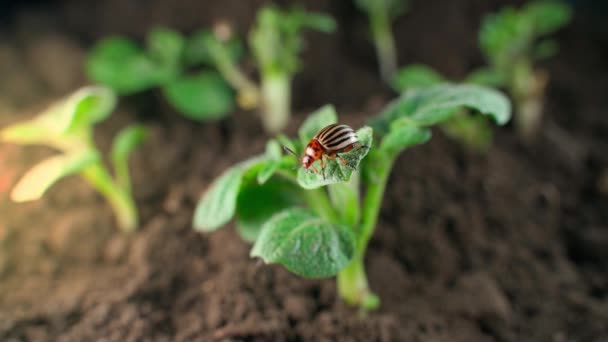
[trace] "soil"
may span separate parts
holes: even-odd
[[[25,204],[10,203],[7,192],[25,169],[53,152],[41,147],[0,146],[0,341],[163,341],[167,340],[278,341],[608,341],[608,115],[608,32],[601,24],[603,8],[589,10],[581,1],[572,24],[557,35],[561,53],[542,65],[552,75],[546,99],[544,126],[533,144],[522,144],[510,126],[496,129],[493,147],[487,155],[470,152],[436,131],[430,143],[407,151],[399,159],[392,173],[379,222],[365,261],[371,285],[383,301],[380,310],[364,315],[337,299],[334,279],[306,281],[277,266],[266,266],[248,256],[250,246],[240,240],[232,225],[207,236],[191,230],[192,211],[201,193],[227,166],[263,150],[266,138],[252,113],[238,112],[226,121],[200,124],[179,117],[155,91],[124,99],[118,112],[96,129],[98,143],[106,152],[113,135],[128,122],[143,121],[153,134],[132,159],[134,187],[142,219],[142,229],[129,237],[119,233],[105,201],[77,177],[62,180],[41,201]],[[112,0],[100,2],[64,0],[45,3],[31,1],[4,7],[0,45],[0,126],[25,118],[84,82],[82,64],[86,50],[102,35],[119,32],[141,38],[153,24],[167,24],[187,32],[210,23],[217,17],[230,17],[244,32],[262,1],[181,2]],[[336,35],[310,34],[302,71],[295,79],[294,106],[297,112],[287,132],[292,135],[307,113],[327,102],[336,104],[343,122],[359,126],[394,95],[378,81],[373,51],[365,37],[365,18],[348,1],[307,1],[309,8],[330,12],[339,20],[340,30]],[[409,12],[394,24],[402,64],[424,61],[455,80],[483,62],[475,43],[480,16],[508,2],[504,1],[468,0],[448,1],[413,1]]]

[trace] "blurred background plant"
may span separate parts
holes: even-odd
[[[396,47],[391,25],[395,18],[403,14],[407,11],[409,4],[409,0],[355,0],[355,4],[363,11],[367,13],[369,21],[369,26],[373,41],[376,51],[380,74],[385,82],[390,83],[397,69],[398,64]]]
[[[335,30],[335,21],[327,15],[308,12],[298,7],[287,10],[283,10],[272,4],[258,10],[256,23],[249,32],[249,46],[260,76],[259,86],[237,66],[245,51],[244,45],[227,21],[218,21],[212,29],[203,29],[186,38],[177,32],[166,28],[157,28],[148,35],[147,47],[144,51],[133,42],[123,37],[113,37],[102,40],[91,52],[87,65],[87,73],[92,80],[110,86],[120,94],[127,95],[160,86],[168,101],[180,112],[192,119],[205,120],[222,118],[234,109],[234,95],[230,87],[237,91],[236,101],[244,109],[259,108],[260,116],[265,130],[270,133],[278,133],[288,124],[291,114],[291,83],[294,75],[301,67],[299,54],[304,47],[302,32],[305,28],[329,33]]]
[[[18,182],[11,191],[10,197],[13,201],[20,202],[36,200],[42,197],[51,186],[64,177],[78,174],[105,197],[114,211],[120,229],[129,233],[138,227],[138,218],[136,206],[132,197],[131,184],[128,168],[128,158],[133,149],[145,139],[146,131],[141,125],[127,126],[114,139],[110,158],[114,169],[114,177],[104,165],[101,154],[95,145],[93,139],[93,126],[107,118],[113,111],[117,101],[115,93],[110,88],[93,86],[80,89],[64,99],[58,101],[34,118],[27,121],[10,125],[0,131],[0,140],[11,143],[45,145],[60,151],[59,155],[46,159],[29,170]]]
[[[515,126],[522,139],[529,141],[533,139],[540,125],[546,86],[549,80],[548,72],[535,66],[535,62],[555,55],[559,47],[555,40],[547,36],[557,31],[569,22],[571,15],[570,7],[561,1],[541,0],[528,3],[518,9],[510,6],[506,7],[497,13],[486,16],[479,33],[479,45],[490,66],[489,72],[493,73],[492,78],[499,80],[500,85],[505,87],[515,103]]]

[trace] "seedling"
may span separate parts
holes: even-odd
[[[475,151],[486,153],[488,151],[493,138],[492,128],[487,117],[477,115],[468,109],[464,107],[461,111],[448,120],[441,123],[439,126],[445,134],[455,140],[460,142],[465,146]],[[434,69],[426,65],[420,64],[413,64],[402,68],[396,73],[392,83],[393,88],[399,93],[410,90],[429,87],[450,81]],[[465,83],[492,87],[496,87],[502,84],[502,80],[497,75],[487,68],[479,68],[468,75],[463,81]]]
[[[50,187],[62,178],[74,174],[79,174],[108,200],[116,215],[119,227],[127,233],[136,229],[138,225],[137,211],[131,192],[131,184],[128,169],[128,156],[137,145],[145,138],[146,132],[142,126],[132,125],[122,130],[114,139],[111,154],[111,159],[114,169],[114,179],[104,165],[100,153],[93,142],[93,125],[106,119],[115,107],[116,95],[110,89],[103,87],[86,87],[57,102],[33,119],[6,127],[0,131],[0,140],[20,144],[46,145],[61,151],[59,155],[46,159],[29,170],[18,182],[12,190],[10,197],[13,201],[20,202],[40,199]]]
[[[298,56],[304,45],[302,31],[307,28],[325,32],[331,32],[335,30],[335,21],[330,17],[322,14],[307,12],[298,8],[284,11],[273,5],[269,5],[261,9],[257,15],[257,20],[249,35],[249,45],[257,65],[260,76],[260,86],[251,80],[239,69],[236,58],[229,58],[230,52],[238,41],[233,37],[231,28],[224,23],[220,25],[214,31],[204,30],[195,35],[192,43],[208,53],[211,62],[238,93],[239,102],[243,108],[251,108],[260,107],[260,111],[262,122],[266,130],[271,133],[277,133],[285,127],[290,118],[291,84],[292,79],[301,66]]]
[[[495,73],[504,81],[504,85],[513,99],[516,107],[515,125],[522,138],[529,140],[533,138],[540,124],[545,90],[549,77],[548,73],[541,69],[535,68],[535,62],[552,56],[556,53],[558,46],[555,40],[545,37],[555,32],[568,23],[571,16],[571,9],[566,5],[558,1],[536,1],[528,3],[520,9],[507,7],[496,14],[490,15],[485,18],[479,35],[480,46]]]
[[[431,136],[430,127],[449,119],[465,107],[487,115],[502,125],[510,119],[510,103],[501,93],[480,86],[443,84],[433,87],[407,92],[388,106],[371,124],[355,131],[360,147],[325,160],[325,177],[319,173],[311,172],[302,167],[301,161],[291,155],[281,153],[281,146],[285,146],[299,155],[306,155],[306,146],[322,128],[337,122],[337,115],[332,106],[326,106],[311,115],[299,129],[299,138],[293,139],[281,136],[268,142],[266,152],[231,167],[212,183],[197,205],[193,221],[195,229],[206,232],[217,230],[235,217],[238,232],[246,240],[254,243],[250,256],[262,258],[266,263],[280,263],[293,273],[310,278],[323,278],[337,275],[339,295],[348,303],[366,309],[373,309],[379,306],[379,299],[369,288],[364,265],[365,252],[379,217],[382,200],[392,166],[400,153],[410,147],[428,141]],[[314,163],[320,166],[320,158]]]
[[[391,81],[397,69],[397,54],[395,46],[395,42],[391,27],[391,22],[400,15],[404,14],[407,9],[409,4],[409,0],[355,0],[356,5],[363,11],[367,13],[369,18],[370,29],[375,46],[381,75],[383,79],[387,82]]]
[[[97,83],[108,86],[121,95],[128,95],[159,87],[168,101],[181,113],[188,118],[201,121],[223,118],[234,108],[234,97],[231,89],[217,72],[209,68],[200,68],[206,60],[206,55],[197,54],[196,47],[187,45],[186,39],[178,32],[165,28],[155,28],[147,37],[147,45],[144,50],[134,42],[125,37],[118,36],[106,38],[97,43],[88,56],[86,70],[89,78]]]

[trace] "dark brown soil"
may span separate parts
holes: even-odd
[[[97,129],[99,143],[106,151],[112,136],[129,121],[143,120],[153,132],[150,140],[134,155],[132,166],[137,201],[142,213],[142,229],[131,237],[117,233],[111,212],[101,197],[76,177],[59,182],[42,201],[20,205],[9,202],[7,192],[26,168],[52,152],[42,147],[0,146],[0,341],[74,341],[239,340],[350,341],[608,341],[608,154],[608,32],[596,23],[603,18],[579,6],[574,23],[558,35],[561,53],[544,65],[551,74],[543,130],[534,144],[521,145],[511,127],[497,128],[493,148],[487,156],[471,153],[437,132],[431,142],[402,154],[393,171],[377,229],[366,257],[371,287],[382,297],[382,308],[365,316],[338,300],[334,280],[304,280],[277,266],[266,266],[248,256],[249,246],[239,239],[232,226],[205,236],[191,230],[191,216],[198,197],[224,168],[265,148],[259,122],[249,113],[237,113],[225,122],[197,124],[178,117],[155,92],[125,99],[119,112]],[[19,120],[43,108],[50,100],[83,84],[82,63],[84,52],[97,37],[120,31],[140,37],[154,24],[163,23],[188,31],[210,23],[214,17],[229,16],[244,30],[262,1],[222,0],[212,4],[195,1],[64,1],[43,5],[36,2],[14,5],[5,13],[0,46],[0,125]],[[341,30],[334,36],[315,34],[304,56],[304,70],[296,79],[295,107],[299,110],[288,132],[292,134],[307,112],[327,102],[336,103],[344,122],[359,126],[393,95],[377,80],[373,52],[364,37],[365,19],[348,1],[315,1],[309,7],[331,12],[339,19]],[[425,61],[455,79],[482,62],[474,44],[480,16],[506,2],[478,0],[444,1],[414,1],[409,13],[395,24],[402,64]]]

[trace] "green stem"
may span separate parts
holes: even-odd
[[[397,57],[395,44],[393,34],[390,25],[389,13],[381,8],[370,13],[370,21],[371,29],[375,45],[381,75],[385,82],[390,83],[397,69]]]
[[[318,214],[322,217],[326,219],[331,222],[338,222],[339,217],[338,213],[334,210],[332,205],[327,194],[323,188],[318,188],[314,189],[309,189],[311,190],[302,189],[306,203]],[[300,187],[296,177],[290,173],[283,170],[277,170],[277,175],[281,176],[290,181],[298,187]]]
[[[251,109],[257,107],[260,102],[260,91],[257,85],[249,79],[231,59],[230,56],[224,47],[218,46],[213,52],[213,58],[217,68],[224,78],[239,94],[239,105],[246,109]]]
[[[316,188],[318,189],[304,190],[305,197],[308,205],[317,213],[324,218],[331,222],[337,222],[339,219],[338,215],[334,209],[326,193],[323,188]]]
[[[131,232],[137,229],[138,223],[138,219],[136,207],[131,195],[127,189],[123,189],[115,183],[113,179],[105,167],[98,163],[85,168],[82,172],[82,176],[96,189],[104,196],[111,206],[117,218],[118,224],[121,229],[126,232]]]
[[[358,305],[362,308],[368,310],[375,309],[379,304],[379,299],[369,288],[364,266],[364,257],[367,246],[372,235],[377,222],[381,207],[382,200],[391,169],[395,156],[386,156],[379,153],[370,153],[369,157],[373,159],[369,164],[374,166],[374,174],[369,182],[363,203],[362,221],[357,232],[356,250],[354,258],[349,265],[338,274],[338,289],[341,296],[346,302],[352,305]]]
[[[369,288],[363,260],[363,255],[356,255],[352,261],[339,273],[337,278],[338,290],[341,296],[347,304],[351,305],[358,306],[365,310],[373,310],[379,307],[380,302],[379,297],[372,292]]]
[[[261,115],[263,124],[266,131],[273,134],[279,132],[285,128],[290,118],[291,86],[291,77],[288,73],[272,72],[263,72],[262,77],[262,96],[263,106]]]

